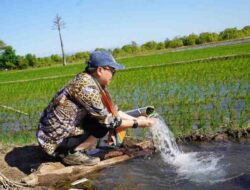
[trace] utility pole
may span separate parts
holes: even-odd
[[[61,29],[65,28],[65,22],[61,20],[63,19],[57,14],[53,22],[53,28],[54,30],[58,30],[59,34],[60,41],[62,52],[63,61],[63,65],[65,66],[67,65],[66,60],[66,55],[65,57],[63,42],[61,34]]]

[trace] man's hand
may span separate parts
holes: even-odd
[[[156,125],[157,119],[153,118],[146,118],[145,116],[141,116],[137,118],[137,121],[140,128],[152,127],[155,123]]]

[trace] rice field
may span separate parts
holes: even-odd
[[[223,46],[212,47],[203,49],[190,50],[186,50],[177,52],[172,52],[143,56],[131,57],[133,58],[118,59],[117,61],[123,64],[128,68],[142,66],[146,66],[162,64],[171,64],[177,62],[186,61],[190,61],[200,59],[222,56],[227,56],[245,54],[250,54],[250,42],[243,43]],[[0,72],[0,84],[4,82],[26,80],[35,79],[44,77],[67,76],[71,75],[72,76],[81,71],[86,66],[82,64],[72,64],[65,67],[61,66],[57,66],[41,68],[36,68],[18,71]]]
[[[117,72],[109,88],[114,101],[122,110],[128,110],[149,105],[153,105],[162,116],[176,136],[180,136],[190,134],[194,132],[205,133],[214,133],[221,127],[237,127],[244,128],[249,126],[250,122],[250,56],[240,56],[223,59],[201,61],[179,64],[173,64],[140,68],[136,68]],[[13,142],[22,144],[35,141],[34,135],[36,127],[40,114],[53,96],[55,92],[65,85],[74,75],[82,70],[83,65],[75,65],[64,68],[59,67],[35,69],[24,71],[18,71],[6,73],[0,73],[0,78],[1,82],[29,79],[59,75],[59,78],[49,78],[32,81],[8,83],[0,83],[0,116],[1,143]],[[175,58],[168,58],[169,54],[154,55],[141,57],[137,57],[118,61],[123,63],[127,66],[136,66],[142,64],[144,58],[145,66],[152,65],[148,63],[171,63],[175,61],[202,58],[202,50],[203,52],[203,58],[210,57],[212,54],[206,53],[213,51],[213,56],[242,53],[250,53],[250,43],[244,43],[235,45],[211,48],[200,50],[189,50],[181,52],[175,52]],[[8,106],[15,109],[14,111],[2,106]],[[217,54],[217,52],[223,52],[223,48],[225,48],[224,54]]]

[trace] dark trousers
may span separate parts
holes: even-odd
[[[108,130],[108,128],[107,128],[101,124],[95,119],[87,115],[81,122],[80,126],[78,126],[84,130],[84,134],[76,136],[68,137],[66,138],[60,143],[55,151],[56,156],[57,155],[62,154],[66,155],[69,153],[73,153],[75,148],[86,140],[91,135],[97,138],[101,138],[105,136],[107,134]]]

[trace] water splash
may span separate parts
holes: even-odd
[[[222,158],[222,156],[217,156],[211,152],[194,152],[184,153],[178,146],[173,135],[164,122],[162,118],[159,117],[159,122],[154,126],[150,128],[155,146],[160,151],[162,159],[169,164],[173,165],[176,169],[178,176],[182,179],[187,179],[194,182],[201,183],[216,183],[219,179],[223,179],[225,175],[222,165],[219,165],[219,162]]]

